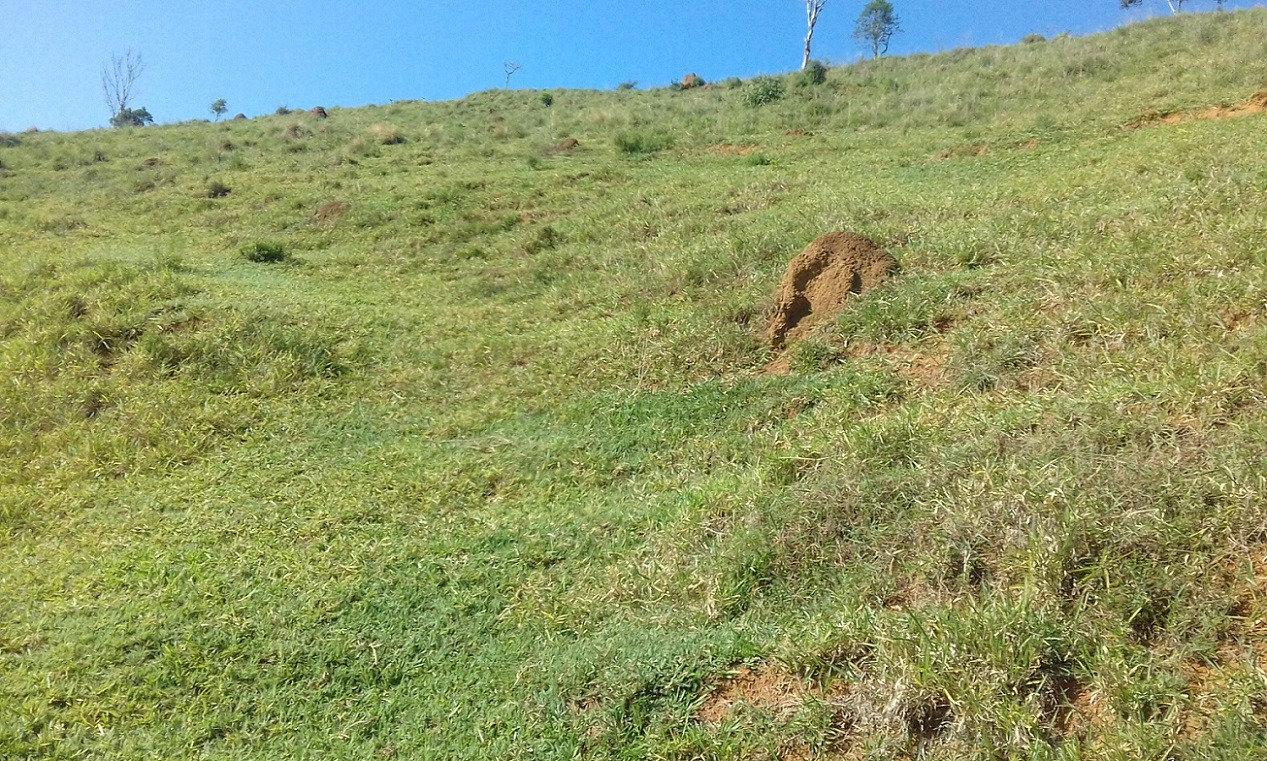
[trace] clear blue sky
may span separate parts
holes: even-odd
[[[708,80],[798,69],[806,20],[803,0],[667,2],[663,0],[556,0],[550,3],[521,0],[379,2],[367,0],[0,0],[0,130],[45,129],[67,130],[103,127],[110,116],[101,96],[100,71],[113,52],[137,51],[147,64],[132,105],[147,108],[160,123],[207,117],[210,102],[225,97],[231,115],[272,113],[277,107],[354,106],[408,99],[444,100],[503,85],[503,62],[519,62],[512,88],[611,88],[628,79],[645,86],[662,86],[693,71]],[[1017,42],[1024,34],[1095,33],[1150,15],[1170,13],[1162,0],[1146,0],[1144,10],[1121,12],[1117,0],[1065,0],[1058,2],[893,0],[905,32],[895,39],[891,54]],[[828,0],[815,36],[815,57],[834,63],[853,62],[864,50],[850,35],[865,0]],[[1213,0],[1191,0],[1193,11],[1209,11]],[[1226,7],[1241,8],[1262,3],[1231,0]]]

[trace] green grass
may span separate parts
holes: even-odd
[[[491,91],[452,101],[125,130],[2,136],[0,156],[0,756],[7,758],[811,758],[1240,759],[1267,756],[1267,416],[1267,149],[1263,116],[1126,128],[1143,115],[1238,103],[1267,86],[1267,12],[1257,11],[1166,18],[1092,37],[874,61],[832,70],[821,87],[786,86],[780,100],[749,108],[747,84],[608,93]],[[836,228],[866,233],[899,259],[901,273],[792,350],[790,375],[771,375],[764,328],[785,263],[816,235]],[[715,723],[700,713],[740,666],[801,687],[791,702],[753,696]],[[286,261],[248,261],[260,244]]]

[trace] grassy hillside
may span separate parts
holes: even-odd
[[[787,77],[680,91],[569,92],[485,92],[465,99],[118,131],[0,135],[0,750],[2,758],[1245,759],[1267,753],[1267,115],[1185,118],[1267,90],[1267,11],[1165,18],[1095,37],[882,60],[832,70],[822,86]],[[865,233],[897,257],[902,272],[790,350],[781,375],[763,331],[785,263],[815,236],[839,228]]]

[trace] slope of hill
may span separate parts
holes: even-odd
[[[1251,106],[1267,85],[1267,11],[1159,19],[1095,37],[877,61],[834,69],[823,86],[790,77],[671,92],[486,92],[465,99],[109,132],[0,135],[0,757],[11,758],[1249,758],[1267,754],[1267,415],[1267,119]],[[902,272],[790,349],[778,374],[764,331],[784,264],[812,239],[836,228],[865,233],[897,257]]]

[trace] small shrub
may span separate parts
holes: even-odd
[[[797,84],[801,86],[813,86],[820,85],[826,82],[828,72],[828,68],[821,62],[816,60],[810,60],[806,66],[797,76]]]
[[[533,255],[555,248],[562,242],[562,237],[552,226],[546,225],[538,230],[532,239],[525,243],[523,247],[524,254]]]
[[[768,76],[762,76],[753,80],[745,89],[742,95],[742,100],[745,105],[755,108],[776,102],[784,96],[784,85],[781,79]]]
[[[548,107],[552,106],[554,101],[554,97],[552,93],[548,92],[544,92],[540,94],[539,99],[543,106]]]
[[[1022,44],[1035,44],[1045,42],[1046,38],[1039,34],[1029,34],[1021,39]]]
[[[619,84],[616,89],[619,91],[627,91],[635,89],[637,85],[637,81],[624,81]]]
[[[207,190],[207,198],[222,198],[227,196],[231,193],[231,189],[220,180],[213,180],[208,183]]]
[[[743,86],[743,81],[737,77],[730,77],[723,81],[722,85],[728,89],[738,89]]]
[[[395,145],[404,143],[405,139],[400,133],[397,127],[390,125],[383,125],[379,124],[370,128],[370,132],[375,141],[383,145]]]
[[[276,115],[283,116],[291,114],[292,110],[287,106],[283,105],[278,107],[275,112]]]
[[[281,244],[264,242],[255,242],[244,246],[240,250],[243,257],[249,261],[259,263],[275,263],[287,260],[288,256]]]
[[[745,157],[745,163],[750,166],[765,166],[772,165],[774,162],[770,157],[763,153],[753,153]]]
[[[616,147],[623,153],[631,155],[642,155],[651,154],[672,147],[674,139],[668,133],[635,130],[618,133],[614,140]]]
[[[349,156],[360,158],[365,158],[376,157],[380,155],[380,150],[378,142],[369,140],[363,137],[357,137],[350,141],[347,146],[347,152]]]
[[[19,146],[21,142],[21,138],[17,135],[7,132],[0,132],[0,147],[15,147]]]

